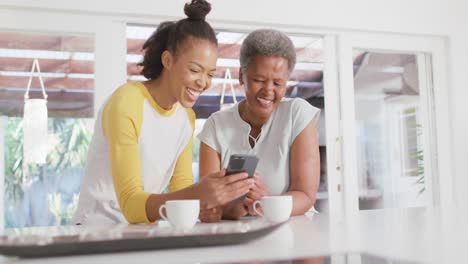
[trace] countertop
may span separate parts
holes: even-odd
[[[327,213],[293,217],[286,223],[271,234],[245,244],[239,245],[176,249],[75,256],[32,259],[25,259],[5,257],[0,256],[0,263],[18,262],[23,263],[116,263],[223,263],[262,260],[287,259],[354,252],[359,252],[405,260],[419,261],[427,263],[444,263],[455,260],[459,263],[468,263],[464,261],[468,252],[466,225],[466,218],[457,214],[442,218],[439,210],[421,209],[392,209],[361,211],[356,214],[355,218],[345,223],[332,221]],[[57,231],[63,231],[73,227],[56,227]],[[18,232],[18,230],[7,230],[7,232]]]

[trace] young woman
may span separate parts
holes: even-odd
[[[320,162],[317,131],[315,126],[320,111],[302,99],[285,99],[286,85],[290,74],[294,68],[296,61],[295,49],[290,39],[284,34],[275,30],[256,30],[248,35],[241,46],[239,80],[246,90],[246,98],[232,108],[213,114],[206,122],[199,136],[201,141],[200,154],[200,175],[206,175],[227,166],[231,154],[250,154],[260,157],[255,178],[255,184],[243,202],[232,202],[221,208],[215,213],[207,214],[205,221],[218,221],[221,217],[235,219],[248,214],[253,214],[252,203],[266,195],[278,195],[287,194],[293,196],[293,205],[292,216],[306,213],[314,204],[319,183],[320,169]]]
[[[144,59],[140,64],[143,68],[142,73],[149,81],[127,83],[118,88],[105,103],[98,116],[93,137],[89,149],[86,173],[82,181],[80,197],[77,211],[74,217],[74,224],[144,223],[159,220],[158,209],[166,200],[183,199],[200,199],[202,210],[215,208],[248,192],[253,185],[253,181],[247,178],[246,173],[224,178],[224,171],[218,171],[206,176],[197,184],[193,186],[191,170],[192,160],[191,153],[195,114],[191,108],[203,91],[210,87],[212,77],[216,69],[217,51],[217,41],[215,33],[205,19],[211,8],[209,3],[203,0],[193,0],[190,4],[186,4],[184,10],[188,17],[179,21],[162,23],[157,30],[144,44]]]

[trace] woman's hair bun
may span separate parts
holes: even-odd
[[[192,0],[191,3],[186,3],[184,7],[184,11],[187,16],[189,19],[198,20],[205,20],[206,15],[211,11],[211,4],[205,0]]]

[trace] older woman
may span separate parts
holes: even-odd
[[[320,111],[302,99],[284,99],[288,78],[296,63],[295,49],[290,39],[282,32],[267,29],[254,31],[247,36],[241,47],[239,81],[245,88],[246,98],[232,108],[213,114],[206,122],[199,136],[201,141],[200,154],[200,175],[206,175],[227,167],[231,154],[246,154],[255,155],[260,158],[254,179],[255,185],[242,202],[234,201],[214,211],[219,213],[201,215],[203,221],[216,221],[222,217],[228,219],[237,219],[252,212],[252,203],[266,195],[291,195],[293,199],[292,215],[304,214],[314,205],[319,182],[320,162],[316,124]]]

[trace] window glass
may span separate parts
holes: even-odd
[[[363,210],[393,208],[422,207],[430,204],[430,197],[425,188],[424,159],[422,141],[422,127],[420,109],[421,100],[420,89],[427,89],[420,86],[416,55],[403,53],[370,51],[361,49],[354,49],[354,85],[357,138],[357,163],[359,198],[359,208]]]
[[[0,147],[5,159],[5,190],[5,227],[46,226],[44,225],[68,224],[75,210],[89,142],[92,132],[94,106],[93,102],[94,92],[94,37],[85,35],[69,35],[15,32],[0,32],[0,115],[6,117],[6,124],[0,127],[4,140],[4,145]],[[47,95],[48,123],[47,153],[46,165],[23,163],[23,118],[24,96],[30,75],[34,76],[28,98],[43,98],[38,75],[42,76]],[[34,59],[38,62],[40,73],[36,70],[31,74]]]

